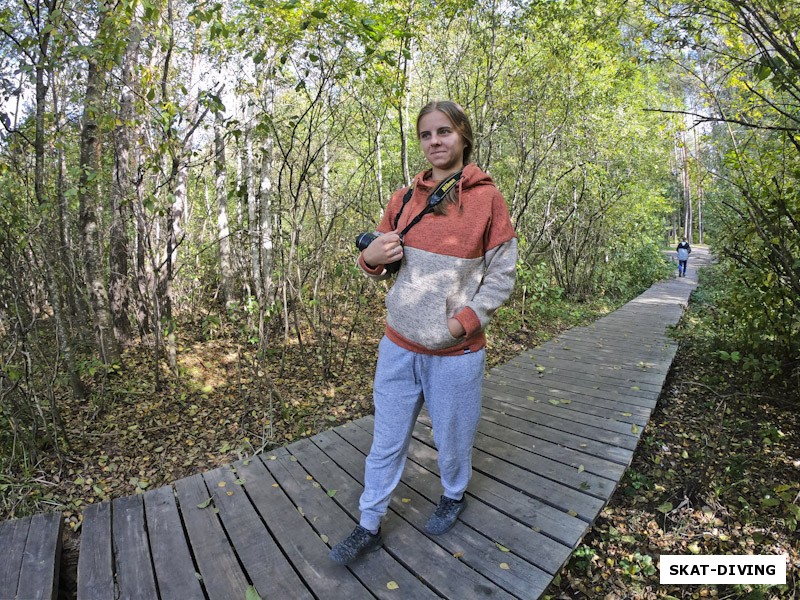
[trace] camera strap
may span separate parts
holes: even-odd
[[[407,225],[399,235],[401,238],[426,215],[433,212],[435,206],[440,203],[453,186],[460,180],[462,173],[462,169],[451,175],[440,183],[429,196],[426,207]],[[404,196],[402,205],[394,221],[394,228],[396,229],[405,206],[411,198],[415,189],[411,186]]]

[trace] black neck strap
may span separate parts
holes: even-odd
[[[401,238],[426,215],[433,211],[435,206],[440,203],[452,188],[460,180],[462,173],[461,169],[441,182],[431,194],[428,199],[426,207],[406,226],[400,234]],[[394,228],[396,229],[405,206],[413,194],[414,187],[410,187],[403,199],[403,203],[394,221]]]

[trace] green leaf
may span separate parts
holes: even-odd
[[[509,548],[506,547],[498,543],[495,543],[496,547],[502,552],[510,552]]]
[[[197,505],[197,508],[202,509],[204,509],[208,507],[212,501],[212,497],[208,497],[207,499]]]
[[[327,492],[327,494],[329,497],[333,497],[336,495],[337,491],[338,490],[332,489]]]
[[[254,586],[249,586],[246,591],[245,600],[263,600],[259,594]]]
[[[657,507],[657,510],[665,514],[669,513],[674,508],[672,503],[668,502],[665,502]]]

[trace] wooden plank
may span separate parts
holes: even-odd
[[[584,370],[575,372],[564,368],[556,368],[548,367],[542,372],[534,368],[528,369],[523,369],[513,365],[502,365],[493,370],[494,373],[512,376],[517,375],[528,377],[534,376],[541,381],[567,381],[572,382],[579,379],[583,384],[603,390],[618,391],[628,390],[638,393],[630,395],[650,397],[657,397],[660,392],[659,385],[616,371],[601,372],[596,370],[592,371],[588,368]]]
[[[311,594],[275,542],[250,501],[242,485],[237,484],[238,479],[229,467],[213,469],[203,475],[227,534],[243,565],[249,579],[263,598],[271,596],[301,600],[313,598]]]
[[[81,530],[77,577],[77,600],[106,600],[117,597],[116,585],[114,579],[114,568],[111,515],[111,501],[89,505],[84,509]]]
[[[150,547],[159,593],[161,600],[205,600],[205,595],[200,584],[183,527],[172,486],[166,486],[145,492],[143,496]]]
[[[656,402],[621,395],[617,393],[561,384],[550,385],[540,382],[526,382],[503,377],[484,380],[484,385],[504,391],[507,387],[526,401],[519,403],[522,408],[530,402],[530,398],[541,400],[557,399],[572,400],[582,405],[581,410],[588,406],[615,412],[624,411],[648,419]]]
[[[601,429],[592,425],[580,423],[570,419],[525,409],[521,409],[513,403],[513,399],[507,394],[495,392],[491,390],[484,390],[484,408],[490,409],[557,430],[563,433],[578,435],[585,438],[633,451],[639,439],[630,433],[633,426],[628,425],[629,433],[616,432],[606,429]],[[502,402],[508,399],[512,400],[508,403]],[[503,403],[498,406],[496,402]]]
[[[0,546],[3,550],[4,557],[0,562],[0,592],[14,596],[18,587],[19,579],[31,517],[17,519],[0,522]]]
[[[284,552],[316,597],[321,598],[329,597],[335,589],[335,595],[350,599],[373,598],[372,593],[348,570],[340,567],[328,559],[329,547],[313,528],[311,523],[304,518],[261,461],[256,458],[235,463],[237,475],[245,481],[244,488],[254,506]]]
[[[656,405],[660,392],[642,389],[635,385],[624,385],[619,383],[615,386],[601,384],[583,379],[565,377],[552,373],[546,377],[544,373],[535,373],[524,370],[503,370],[498,367],[487,376],[484,383],[493,383],[499,385],[516,383],[545,386],[552,388],[589,394],[597,393],[609,399],[614,399],[652,409]]]
[[[447,534],[433,539],[448,552],[492,581],[501,588],[517,596],[530,594],[533,589],[544,591],[552,577],[514,552],[501,556],[495,542],[476,529],[465,525],[465,521],[460,520]],[[391,510],[422,532],[428,517],[435,509],[440,489],[437,484],[436,492],[427,497],[401,482],[396,489],[391,502]],[[338,464],[349,472],[358,471],[357,465],[363,465],[365,455],[332,432],[326,432],[311,439],[330,456],[334,457]],[[479,504],[469,503],[469,513],[481,509]],[[510,568],[506,570],[499,566],[504,558]],[[425,470],[425,475],[435,479]]]
[[[632,459],[634,451],[604,442],[584,437],[575,433],[553,429],[543,424],[518,417],[501,412],[487,409],[482,412],[482,419],[510,429],[516,431],[601,458],[612,461],[627,467]]]
[[[464,564],[402,519],[389,519],[384,522],[384,547],[438,594],[446,598],[512,598],[509,594],[493,586],[490,581]],[[362,487],[313,443],[304,444],[298,443],[290,445],[290,450],[323,488],[338,490],[333,500],[340,502],[339,492],[346,490],[354,495],[360,495]],[[352,495],[344,508],[355,511]]]
[[[486,385],[484,389],[484,396],[487,400],[486,405],[492,404],[502,411],[507,410],[519,416],[545,422],[546,417],[553,417],[573,423],[624,436],[638,437],[634,431],[640,432],[643,424],[640,419],[638,424],[627,417],[614,418],[614,413],[603,414],[600,410],[594,412],[575,410],[572,406],[573,402],[555,404],[546,399],[527,400],[530,395],[523,391],[518,391],[506,386]]]
[[[313,524],[318,533],[327,537],[331,545],[348,536],[355,526],[352,511],[347,511],[326,493],[326,489],[305,470],[303,465],[316,459],[329,460],[305,439],[290,446],[295,454],[290,454],[286,448],[282,448],[261,457],[262,461],[276,481],[307,521]],[[417,600],[428,600],[438,598],[437,594],[422,582],[403,565],[398,562],[383,548],[362,558],[345,568],[337,567],[343,571],[351,573],[378,598],[386,600],[397,598],[397,591],[401,591],[402,597]],[[329,491],[336,490],[335,497],[357,505],[359,491],[354,487],[348,487],[348,477],[341,486],[338,482]],[[389,590],[386,585],[390,581],[396,581],[399,590]]]
[[[597,417],[613,419],[620,422],[631,424],[635,423],[643,427],[648,423],[651,410],[640,406],[624,405],[618,402],[590,396],[563,392],[551,393],[545,387],[523,387],[519,385],[507,385],[499,386],[493,383],[486,383],[486,390],[505,392],[520,399],[511,403],[523,410],[535,410],[537,406],[541,404],[557,406],[565,410]]]
[[[479,424],[478,429],[479,434],[497,439],[534,453],[562,463],[574,469],[578,469],[582,465],[586,471],[618,482],[624,474],[625,469],[623,465],[560,445],[500,426],[496,424],[482,419]]]
[[[236,555],[230,546],[222,526],[209,499],[211,497],[203,481],[202,475],[198,474],[175,482],[179,505],[192,550],[207,594],[211,600],[227,600],[244,597],[249,586],[249,582],[243,573]]]
[[[520,354],[505,364],[525,368],[537,365],[547,366],[548,362],[553,363],[553,368],[562,368],[579,372],[586,370],[595,371],[610,370],[614,372],[621,371],[626,375],[630,374],[636,378],[644,376],[651,376],[656,381],[658,375],[663,378],[669,370],[670,363],[661,356],[648,356],[643,353],[624,355],[617,353],[610,355],[605,355],[593,350],[583,349],[564,345],[559,347],[555,346],[545,349],[539,349],[535,352]]]
[[[140,600],[144,598],[157,598],[155,580],[147,535],[145,528],[144,505],[141,494],[115,499],[112,504],[112,530],[114,549],[115,572],[120,600]]]
[[[25,546],[25,555],[22,562],[17,591],[17,598],[35,600],[46,599],[55,600],[58,594],[58,582],[61,557],[63,523],[60,512],[38,513],[32,517]]]
[[[572,548],[572,544],[551,539],[518,518],[523,511],[504,514],[485,501],[485,490],[480,482],[489,480],[473,478],[467,491],[469,505],[459,518],[460,522],[445,536],[435,537],[440,544],[455,543],[464,545],[457,547],[445,547],[452,553],[463,551],[465,556],[477,553],[490,563],[489,573],[502,561],[503,554],[497,554],[496,542],[511,549],[512,553],[530,564],[529,568],[551,573],[556,572]],[[439,475],[409,459],[402,480],[392,502],[394,511],[411,521],[421,530],[438,501],[441,490]],[[372,437],[368,431],[357,425],[339,426],[334,430],[336,434],[345,438],[359,451],[358,460],[362,461],[371,444]],[[545,523],[551,525],[563,515],[554,513],[546,516]],[[576,541],[586,529],[585,523],[579,523],[579,531],[571,536]],[[479,532],[480,536],[476,537],[474,532]],[[456,539],[450,539],[451,532]]]
[[[485,435],[479,431],[476,435],[474,447],[483,452],[564,485],[582,493],[601,499],[606,499],[611,496],[619,480],[606,475],[599,475],[587,471],[583,462],[573,466],[546,457],[516,446],[502,439]],[[420,415],[420,425],[424,428],[431,428],[431,423],[429,415]],[[421,431],[418,439],[432,439],[432,432]]]

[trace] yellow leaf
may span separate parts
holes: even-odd
[[[499,564],[500,568],[504,570],[509,570],[510,568],[510,566],[506,563],[504,562]]]
[[[577,517],[578,513],[576,511],[572,510],[570,510],[569,512],[568,510],[568,515],[572,516],[573,517]]]
[[[579,472],[583,472],[585,469],[584,465],[580,464],[582,465],[579,465],[578,470]]]
[[[323,542],[327,544],[329,540],[328,536],[324,534],[323,534],[319,536],[321,538]]]
[[[411,499],[409,498],[402,498],[402,503],[410,503],[411,501]]]
[[[226,486],[226,482],[225,481],[221,481],[218,483],[218,487],[224,487]]]
[[[272,461],[276,460],[277,457],[275,455],[271,455],[267,458]]]
[[[387,584],[387,589],[392,590],[394,590],[399,589],[399,585],[394,581],[389,581]]]
[[[272,483],[272,487],[277,488],[279,487],[279,484],[278,483],[274,483],[273,485]]]
[[[232,491],[227,491],[226,494],[229,496],[231,496],[235,493]]]
[[[463,552],[457,552],[453,554],[454,559],[455,558],[461,558],[465,555],[464,554]]]
[[[640,432],[640,428],[635,424],[632,424],[631,428],[631,432],[634,434],[638,434]]]
[[[510,550],[506,547],[498,543],[495,544],[498,549],[503,552],[510,552]]]
[[[314,479],[313,478],[311,475],[307,475],[305,479],[310,481]]]

